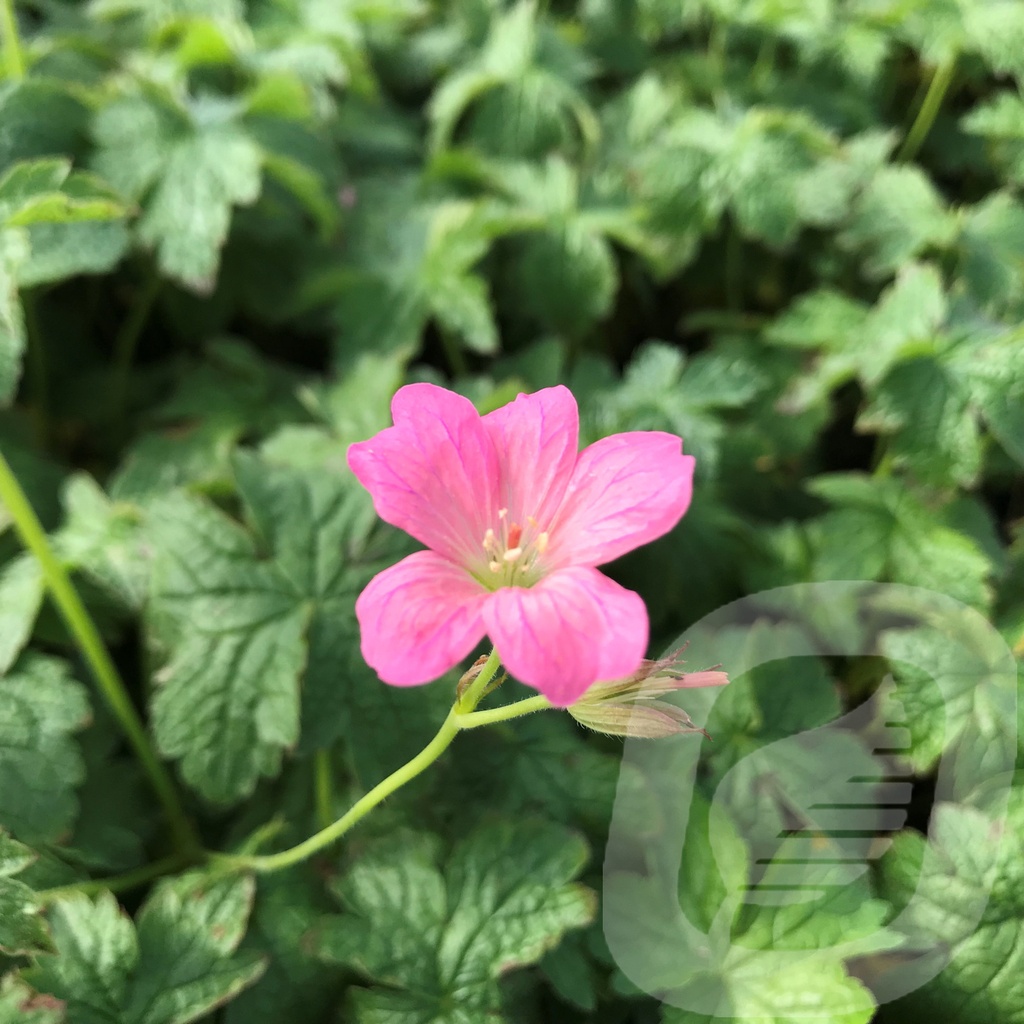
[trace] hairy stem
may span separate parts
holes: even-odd
[[[33,509],[10,466],[0,452],[0,499],[7,507],[21,541],[39,562],[48,591],[70,633],[90,668],[102,695],[132,747],[164,809],[180,856],[187,859],[195,856],[199,849],[198,841],[186,816],[170,774],[158,758],[122,680],[96,627],[63,566],[57,558]]]
[[[517,718],[538,711],[554,707],[543,695],[533,697],[518,701],[506,706],[488,710],[462,713],[456,713],[456,724],[460,730],[476,728]]]
[[[271,872],[283,869],[305,860],[336,842],[386,798],[418,776],[441,756],[462,729],[483,725],[486,721],[466,721],[472,718],[474,710],[500,666],[500,656],[493,649],[479,674],[452,708],[437,733],[424,749],[360,798],[344,815],[298,845],[274,854],[260,855],[210,853],[209,858],[212,864],[228,870],[254,870],[258,872]],[[523,708],[517,714],[525,714],[541,708],[540,704],[524,708],[538,699],[532,698],[512,706]],[[504,714],[492,720],[499,721],[517,716],[507,713],[509,709],[496,709]],[[484,716],[492,712],[479,712]]]

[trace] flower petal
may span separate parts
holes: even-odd
[[[690,505],[695,458],[681,453],[681,438],[664,432],[629,432],[601,439],[581,452],[559,513],[551,527],[547,561],[552,566],[604,564],[665,534],[676,525]]]
[[[642,599],[592,568],[575,567],[553,572],[531,588],[509,587],[496,591],[482,609],[487,630],[511,675],[542,692],[552,703],[562,707],[573,703],[597,680],[625,676],[635,671],[643,658],[648,638],[648,618]]]
[[[431,551],[421,551],[412,554],[373,578],[356,601],[356,613],[360,626],[362,656],[386,683],[403,686],[416,685],[436,679],[468,655],[483,636],[482,608],[489,593],[462,569]]]
[[[521,394],[511,403],[484,416],[483,421],[494,442],[499,461],[503,486],[500,495],[500,506],[509,509],[509,520],[527,528],[529,517],[536,519],[540,530],[546,530],[562,501],[578,456],[579,416],[575,398],[565,386],[556,386],[531,394]]]
[[[349,467],[371,495],[378,515],[451,560],[462,563],[482,558],[481,545],[486,529],[494,523],[498,506],[499,465],[494,445],[473,404],[463,397],[432,384],[420,383],[400,388],[391,403],[395,424],[366,441],[352,444],[348,451]]]

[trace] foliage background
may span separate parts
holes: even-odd
[[[360,660],[351,603],[372,574],[410,549],[378,522],[344,465],[345,446],[387,425],[389,395],[405,380],[446,382],[490,410],[522,391],[567,382],[580,402],[586,441],[623,429],[677,431],[699,460],[695,504],[676,532],[611,569],[648,601],[655,654],[700,616],[745,593],[800,580],[872,579],[926,586],[978,608],[1024,655],[1024,205],[1024,7],[1014,0],[593,0],[504,4],[494,0],[92,0],[4,0],[0,135],[0,444],[99,628],[207,847],[230,849],[268,820],[282,823],[270,845],[296,842],[423,744],[447,709],[454,679],[410,692],[385,688]],[[183,873],[156,801],[12,528],[11,509],[0,506],[0,947],[0,1022],[360,1021],[369,1024],[692,1020],[633,991],[604,949],[594,903],[620,748],[553,714],[462,737],[432,774],[395,798],[328,858],[260,880]],[[731,1014],[757,1024],[788,1021],[803,1000],[828,1020],[1024,1021],[1020,994],[1024,807],[1015,788],[1004,845],[975,808],[942,807],[947,868],[924,929],[950,945],[951,965],[922,992],[876,1012],[869,981],[885,950],[845,964],[824,958],[784,984],[725,978]],[[709,796],[733,754],[836,717],[874,692],[886,666],[835,658],[734,681],[721,703],[704,765]],[[915,879],[937,758],[954,743],[1013,741],[1016,725],[963,701],[952,724],[937,720],[926,681],[898,670],[900,643],[941,645],[941,639],[896,632],[887,641],[901,697],[918,709],[908,767],[915,781],[910,825],[839,923],[884,921]],[[953,891],[996,886],[981,929],[958,933]],[[720,891],[683,876],[686,913],[711,917]],[[837,921],[825,911],[801,925],[801,943],[827,945]],[[751,787],[751,814],[784,799]],[[779,939],[746,921],[751,943]]]

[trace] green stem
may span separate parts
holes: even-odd
[[[317,750],[314,756],[314,779],[316,818],[318,825],[322,828],[328,827],[333,819],[332,807],[333,803],[332,792],[332,769],[329,751],[325,749]]]
[[[154,879],[179,870],[187,866],[188,860],[177,854],[166,857],[123,874],[103,879],[96,879],[38,891],[36,895],[43,904],[49,904],[63,897],[75,894],[94,895],[104,891],[119,892],[137,888]]]
[[[500,665],[500,657],[493,649],[480,673],[453,707],[434,737],[423,750],[361,797],[344,815],[298,845],[277,853],[257,856],[241,854],[209,854],[211,864],[230,870],[253,870],[259,872],[271,872],[283,869],[305,860],[334,843],[360,821],[386,798],[418,776],[441,756],[460,731],[459,718],[472,712]]]
[[[3,37],[4,68],[7,76],[15,80],[22,80],[25,75],[25,64],[14,8],[14,0],[0,0],[0,33]]]
[[[180,855],[188,860],[199,852],[199,845],[185,814],[170,775],[157,757],[124,685],[96,627],[63,566],[56,557],[40,522],[6,459],[0,454],[0,500],[6,505],[22,543],[38,561],[47,587],[56,606],[96,680],[101,693],[137,756],[165,811]]]
[[[211,854],[210,859],[214,865],[234,870],[249,869],[259,872],[270,872],[283,869],[307,859],[321,850],[333,844],[387,797],[416,777],[441,756],[459,732],[453,708],[432,741],[417,755],[360,798],[342,817],[298,845],[275,854],[258,856]]]
[[[925,97],[898,155],[899,160],[908,161],[914,158],[932,126],[952,80],[956,64],[956,56],[952,55],[935,68]]]
[[[113,408],[115,420],[119,422],[123,419],[126,409],[130,373],[139,337],[159,292],[161,284],[161,279],[155,267],[150,266],[141,294],[123,323],[114,343],[114,385]]]
[[[517,718],[537,711],[549,709],[554,706],[543,696],[539,695],[498,708],[464,713],[456,713],[456,723],[460,730],[476,728]]]

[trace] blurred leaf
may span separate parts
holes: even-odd
[[[0,823],[24,841],[38,844],[65,839],[78,810],[75,789],[84,779],[84,766],[78,745],[70,736],[89,721],[90,709],[84,688],[72,678],[65,662],[33,654],[22,659],[11,673],[0,678],[0,702],[5,710],[0,725]]]
[[[836,507],[809,525],[808,536],[812,554],[814,578],[821,580],[876,579],[923,587],[955,598],[974,607],[985,609],[991,601],[990,575],[993,565],[974,540],[944,524],[941,516],[921,502],[905,485],[894,479],[870,478],[854,474],[832,474],[816,477],[808,487]]]
[[[926,850],[923,837],[911,832],[899,836],[883,863],[882,892],[906,910],[895,919],[898,927],[907,934],[909,949],[937,952],[945,966],[935,978],[928,977],[893,1008],[899,1012],[925,1016],[938,1013],[969,1024],[998,1020],[1012,1022],[1020,1019],[1021,981],[1019,937],[1024,910],[1021,897],[1024,870],[1017,845],[1009,840],[1024,826],[1024,803],[1021,788],[1012,788],[1005,816],[1001,821],[973,807],[941,803],[932,814],[931,842]]]
[[[33,891],[25,884],[12,877],[29,865],[36,857],[34,851],[10,838],[4,830],[0,828],[0,952],[11,956],[36,954],[52,948],[48,930],[40,914],[42,909]]]

